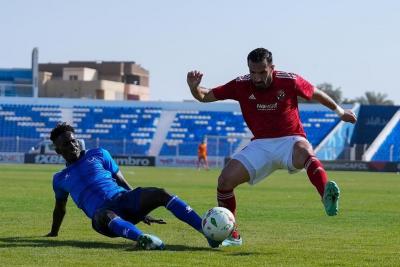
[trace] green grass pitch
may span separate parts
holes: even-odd
[[[157,234],[166,244],[166,251],[137,251],[132,242],[119,238],[113,239],[101,236],[91,229],[90,220],[69,200],[65,219],[57,238],[44,238],[50,229],[54,199],[51,183],[52,174],[63,166],[39,165],[0,165],[0,266],[210,266],[400,266],[400,176],[396,174],[351,172],[329,172],[330,177],[338,182],[342,192],[339,215],[335,217],[326,216],[317,193],[304,172],[292,175],[280,170],[256,186],[242,185],[236,190],[238,209],[237,219],[244,242],[243,247],[210,249],[202,236],[161,208],[154,211],[151,215],[166,219],[167,225],[146,226],[141,222],[138,226],[146,232]],[[209,208],[216,206],[215,189],[219,170],[199,171],[192,169],[156,168],[122,167],[122,172],[133,186],[156,186],[163,187],[185,200],[201,215]]]

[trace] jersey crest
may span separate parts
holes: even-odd
[[[286,95],[284,90],[282,89],[277,91],[276,97],[278,101],[282,101],[284,100]]]

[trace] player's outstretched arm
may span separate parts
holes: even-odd
[[[132,190],[133,189],[126,180],[123,175],[121,171],[119,171],[114,175],[113,176],[115,179],[118,185],[128,190]]]
[[[46,235],[44,236],[49,237],[54,237],[58,236],[58,233],[64,217],[66,213],[66,206],[67,200],[58,200],[56,199],[55,207],[53,213],[53,219],[51,231]]]
[[[188,72],[187,77],[187,82],[191,92],[194,98],[201,102],[213,102],[218,100],[214,95],[212,91],[200,86],[200,85],[203,75],[202,73],[196,70]]]
[[[312,99],[317,101],[323,105],[336,112],[342,121],[349,122],[354,124],[357,120],[356,115],[350,110],[345,110],[342,108],[337,104],[335,102],[331,97],[322,91],[316,88],[315,87],[314,92]]]

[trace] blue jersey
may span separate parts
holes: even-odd
[[[118,185],[112,176],[118,172],[119,168],[107,150],[100,148],[89,150],[75,162],[68,166],[60,172],[56,173],[53,178],[53,187],[56,199],[63,200],[67,200],[69,193],[73,200],[79,208],[83,210],[88,217],[92,218],[96,209],[101,207],[119,193],[127,190]]]

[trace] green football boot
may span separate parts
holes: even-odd
[[[340,189],[339,188],[337,184],[333,181],[329,181],[326,185],[325,188],[323,198],[322,200],[325,208],[325,210],[328,216],[334,216],[338,214],[339,206]]]
[[[161,239],[153,235],[147,234],[144,234],[140,235],[137,241],[137,246],[139,249],[146,250],[162,250],[166,247],[165,246]]]
[[[221,245],[224,247],[237,246],[241,246],[243,244],[243,240],[239,233],[237,229],[235,229],[228,238],[223,241]]]

